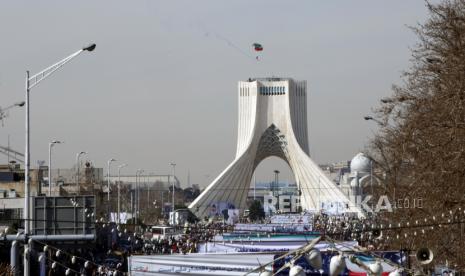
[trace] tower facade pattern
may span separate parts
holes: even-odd
[[[319,211],[323,206],[336,205],[340,212],[353,212],[361,214],[360,209],[352,203],[309,156],[309,151],[307,123],[307,99],[306,82],[294,80],[290,78],[259,78],[246,81],[240,81],[238,85],[238,134],[236,154],[235,158],[219,176],[190,204],[189,208],[199,217],[208,216],[218,211],[218,208],[241,209],[247,209],[246,202],[252,176],[254,171],[261,161],[271,156],[275,156],[285,161],[291,169],[294,175],[301,195],[300,203],[303,210]]]

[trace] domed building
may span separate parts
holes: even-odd
[[[364,153],[359,153],[351,160],[350,165],[350,169],[352,173],[356,172],[363,173],[370,173],[371,167],[371,159],[367,157]]]
[[[320,165],[322,168],[334,182],[342,193],[347,197],[354,206],[360,206],[367,194],[371,194],[372,188],[381,184],[381,180],[375,175],[375,169],[373,166],[372,159],[365,154],[360,152],[353,157],[351,161],[346,161],[335,163],[328,165]]]
[[[363,153],[359,153],[353,157],[349,164],[350,172],[347,171],[339,176],[339,187],[344,194],[356,205],[360,204],[363,199],[363,187],[365,187],[371,183],[371,159]]]

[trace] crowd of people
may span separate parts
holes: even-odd
[[[166,236],[151,235],[149,231],[137,242],[137,246],[133,245],[130,249],[130,253],[151,254],[175,254],[179,253],[183,254],[192,253],[197,253],[199,245],[208,242],[213,241],[215,235],[234,231],[234,227],[225,225],[221,222],[215,223],[200,223],[192,224],[177,228],[177,234]],[[376,232],[372,231],[373,226],[377,225],[377,221],[373,218],[358,218],[354,216],[346,215],[340,215],[336,216],[319,213],[314,215],[308,230],[314,232],[319,232],[339,241],[357,240],[361,244],[370,244],[376,236]],[[273,227],[269,234],[278,233],[282,233],[283,229],[290,230],[286,227]]]
[[[201,245],[214,240],[215,236],[228,232],[235,232],[234,226],[229,226],[221,222],[209,222],[190,224],[176,228],[176,232],[165,236],[152,234],[149,227],[136,234],[132,231],[122,230],[118,226],[109,224],[105,227],[97,227],[97,245],[95,249],[72,252],[74,256],[80,256],[84,259],[90,260],[94,263],[89,267],[84,266],[84,262],[80,260],[76,263],[72,263],[69,257],[63,256],[52,256],[53,260],[59,262],[83,275],[106,275],[117,275],[121,272],[127,271],[127,257],[136,254],[152,255],[157,254],[182,254],[197,253]],[[313,214],[309,223],[308,232],[318,232],[339,241],[357,240],[363,246],[376,244],[376,227],[379,227],[379,222],[374,218],[359,218],[348,215],[342,215],[334,216],[321,213]],[[265,229],[248,229],[251,233],[256,230],[258,235],[268,236],[286,231],[292,233],[293,228],[287,225],[269,224],[270,228]],[[65,267],[57,267],[55,271],[65,272]],[[247,252],[259,251],[252,248]],[[243,224],[245,225],[253,226],[253,224]]]
[[[197,253],[197,241],[189,239],[184,236],[178,238],[174,237],[165,238],[152,240],[146,240],[144,244],[143,252],[148,255],[155,254],[169,254],[180,253],[184,254],[191,253]]]
[[[199,223],[178,227],[178,234],[166,236],[151,236],[149,232],[137,242],[139,246],[131,246],[131,253],[152,254],[174,254],[179,253],[184,254],[197,252],[199,244],[201,244],[212,241],[216,235],[234,231],[234,227],[225,225],[221,222],[215,223]],[[361,244],[369,244],[376,236],[373,226],[377,225],[377,221],[373,218],[359,218],[349,215],[338,215],[336,216],[319,213],[314,215],[308,230],[314,232],[319,232],[339,241],[357,240]],[[285,230],[289,230],[289,227],[277,227],[272,227],[272,231],[267,234],[281,233]]]
[[[336,240],[345,241],[353,240],[357,241],[360,245],[369,247],[373,249],[382,247],[381,239],[382,231],[379,227],[383,224],[375,217],[365,217],[361,218],[349,215],[343,215],[334,216],[323,214],[315,214],[313,221],[313,230],[326,235]]]
[[[148,233],[148,237],[143,241],[144,245],[142,250],[144,254],[171,254],[180,253],[184,254],[191,253],[196,253],[199,244],[211,241],[217,234],[221,234],[225,229],[222,223],[216,223],[202,224],[198,223],[196,224],[176,228],[182,234],[178,234],[164,237],[158,236],[154,236],[150,237],[150,233]]]
[[[160,235],[153,235],[148,227],[139,234],[129,233],[118,231],[112,231],[109,226],[104,230],[99,231],[101,237],[98,239],[101,243],[100,248],[105,248],[109,253],[117,251],[124,252],[124,260],[128,256],[134,254],[143,254],[147,255],[164,254],[180,254],[197,253],[200,245],[209,242],[213,241],[215,236],[234,231],[234,226],[230,226],[226,225],[222,222],[213,222],[200,222],[179,227],[176,228],[176,232],[166,236]],[[369,242],[369,237],[373,237],[372,226],[378,223],[372,218],[359,218],[348,215],[340,215],[336,216],[319,213],[314,215],[309,224],[308,230],[314,232],[319,232],[339,241],[357,240],[361,244]],[[290,230],[285,227],[272,227],[271,231],[263,234],[281,233],[283,229]],[[127,269],[126,261],[123,261],[121,269],[123,270]],[[101,257],[103,261],[112,257],[108,256]]]

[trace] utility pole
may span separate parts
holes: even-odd
[[[110,196],[110,187],[111,183],[110,178],[111,175],[110,170],[110,166],[112,162],[117,161],[116,159],[112,158],[108,160],[107,165],[107,189],[108,187],[107,194],[107,205],[108,203],[107,209],[109,221],[111,221],[111,217]]]
[[[82,151],[76,154],[76,169],[77,167],[76,174],[76,185],[78,189],[78,195],[80,195],[80,189],[79,174],[79,170],[80,166],[79,157],[84,154],[88,154],[86,153],[88,152]]]
[[[146,207],[148,211],[151,207],[150,204],[150,187],[149,174],[147,174],[145,178],[146,180],[147,197],[147,200]]]
[[[173,162],[169,164],[172,166],[173,179],[172,188],[172,209],[173,215],[174,217],[175,205],[175,185],[176,181],[175,170],[176,163]]]
[[[49,192],[49,196],[51,196],[52,176],[51,178],[52,162],[52,148],[55,144],[59,144],[63,142],[57,140],[53,140],[53,141],[49,143],[49,164],[48,168]]]
[[[10,134],[8,134],[8,140],[7,149],[8,147],[7,154],[7,162],[9,166],[10,164]]]
[[[136,209],[136,213],[135,211],[136,217],[136,230],[137,228],[137,220],[140,219],[140,182],[140,174],[144,172],[144,170],[140,169],[139,168],[136,172],[136,187],[137,191],[135,199]]]
[[[120,224],[120,220],[121,202],[121,191],[120,193],[121,187],[121,170],[122,168],[127,166],[127,164],[123,164],[119,166],[118,167],[118,176],[117,193],[117,216],[118,216],[117,220],[118,224]]]
[[[256,174],[254,171],[254,175],[253,180],[254,181],[253,194],[254,202],[256,199]]]
[[[23,214],[24,224],[24,233],[26,236],[30,234],[30,223],[29,219],[30,205],[30,174],[29,176],[30,168],[30,94],[30,90],[42,81],[64,66],[67,63],[85,51],[91,52],[95,49],[96,45],[91,43],[89,46],[83,48],[58,62],[48,67],[35,75],[31,76],[29,71],[26,71],[25,94],[25,162],[24,173],[25,177],[24,188],[24,210]],[[24,254],[24,276],[30,276],[29,258],[28,254]]]
[[[278,183],[279,179],[279,175],[280,171],[278,170],[274,170],[275,178],[275,179],[272,192],[274,197],[275,196],[276,196],[275,190],[277,189],[279,184]]]

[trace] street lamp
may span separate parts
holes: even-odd
[[[273,196],[275,196],[275,189],[278,188],[279,175],[280,171],[278,170],[274,170],[275,178],[275,184],[273,188]]]
[[[82,155],[87,154],[87,152],[83,151],[82,151],[76,154],[76,164],[77,168],[76,177],[76,184],[78,188],[78,195],[80,195],[80,191],[79,174],[79,166],[80,168],[79,157]]]
[[[107,195],[107,199],[109,205],[110,197],[110,166],[112,162],[117,161],[117,160],[112,158],[107,161],[107,189],[108,187]]]
[[[168,164],[171,165],[173,170],[173,176],[172,193],[172,212],[176,211],[175,210],[175,184],[176,180],[175,173],[175,169],[176,163],[172,162]],[[174,214],[173,215],[174,217]]]
[[[49,196],[51,196],[51,192],[52,180],[51,176],[52,160],[52,156],[51,158],[52,152],[52,147],[56,144],[60,144],[63,142],[56,140],[54,140],[49,143],[49,161],[48,172]]]
[[[254,171],[253,176],[253,184],[254,182],[253,191],[253,198],[255,202],[256,199],[256,183],[257,185],[256,178],[256,174]]]
[[[140,178],[138,182],[138,175],[141,176],[139,175],[145,171],[141,169],[137,169],[136,174],[136,198],[135,196],[136,204],[135,202],[136,206],[135,219],[134,223],[138,223],[137,222],[137,218],[138,220],[140,209],[140,193],[139,186]],[[136,224],[136,228],[137,226],[137,224]]]
[[[383,98],[380,100],[381,102],[386,104],[387,103],[393,103],[394,102],[393,99],[389,98]]]
[[[3,124],[3,120],[6,116],[7,118],[7,113],[4,112],[14,107],[21,107],[25,105],[25,101],[21,101],[23,102],[18,102],[11,105],[7,107],[2,109],[0,106],[0,121],[2,121],[2,126]]]
[[[145,186],[147,190],[147,208],[151,208],[149,207],[150,197],[150,176],[153,174],[147,174],[145,175],[146,177],[145,176],[146,183],[145,181]]]
[[[379,125],[381,126],[385,125],[384,123],[375,118],[371,116],[364,116],[364,120],[368,121],[371,120],[375,122]]]
[[[25,96],[25,140],[25,171],[24,208],[23,216],[24,222],[24,233],[26,236],[30,234],[29,215],[29,199],[30,195],[29,188],[30,183],[29,181],[30,159],[30,121],[29,94],[30,90],[63,66],[85,51],[93,51],[97,45],[91,44],[88,46],[83,48],[60,61],[56,63],[36,74],[30,77],[29,71],[26,71]],[[29,265],[29,260],[27,254],[24,254],[24,275],[27,276],[30,274]]]
[[[118,215],[117,221],[119,225],[120,223],[120,183],[121,185],[120,177],[120,173],[122,168],[127,166],[127,164],[123,164],[119,166],[118,167],[118,181],[117,190],[118,194],[117,203],[117,217]]]
[[[164,219],[164,191],[161,191],[161,214]]]

